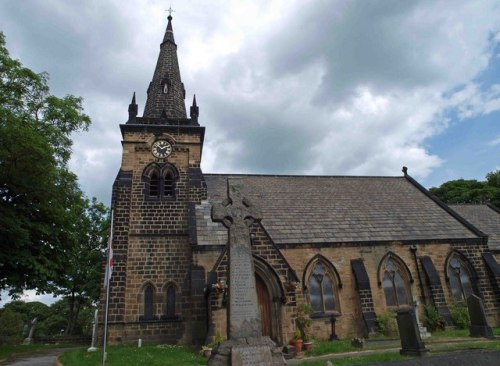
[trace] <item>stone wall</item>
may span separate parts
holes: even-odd
[[[206,315],[203,292],[200,288],[200,280],[193,268],[191,246],[189,242],[188,217],[190,204],[197,203],[206,196],[206,190],[199,167],[201,134],[195,130],[191,133],[164,133],[155,135],[147,132],[148,127],[144,126],[143,132],[124,132],[123,151],[121,175],[127,179],[118,177],[113,190],[112,205],[115,213],[114,228],[114,249],[115,265],[111,283],[109,315],[109,342],[136,342],[139,337],[148,342],[190,343],[206,330]],[[144,169],[151,163],[168,164],[174,166],[178,174],[174,197],[166,197],[160,200],[147,197],[146,181],[143,176]],[[173,147],[171,155],[163,160],[155,159],[150,152],[150,145],[158,138],[168,139]],[[144,319],[144,288],[151,285],[154,290],[153,303],[153,319]],[[166,317],[167,289],[170,285],[176,289],[175,316]],[[198,178],[193,173],[193,169],[199,171]],[[201,281],[205,282],[203,275]]]

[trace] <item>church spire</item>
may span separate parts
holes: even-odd
[[[133,94],[133,97],[128,109],[129,115],[129,121],[131,121],[135,120],[138,112],[138,105],[136,104],[136,100],[135,91]]]
[[[194,95],[193,99],[193,103],[191,107],[190,108],[190,115],[191,119],[195,122],[198,122],[199,112],[199,108],[197,105],[196,99],[196,95]]]
[[[184,101],[185,97],[185,90],[182,82],[178,63],[177,52],[177,46],[174,38],[171,13],[168,17],[168,23],[163,40],[160,46],[160,52],[152,80],[148,88],[147,95],[147,99],[144,111],[143,117],[159,118],[164,110],[167,118],[187,118],[186,109]]]

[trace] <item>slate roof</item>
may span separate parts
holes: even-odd
[[[202,245],[217,244],[224,245],[227,241],[227,229],[220,224],[212,222],[210,215],[211,206],[227,198],[227,178],[240,178],[243,182],[244,195],[261,208],[263,216],[262,224],[276,244],[353,242],[374,241],[392,241],[479,238],[478,236],[426,195],[405,177],[354,177],[332,176],[291,176],[204,174],[208,192],[208,199],[195,207],[197,244]]]
[[[449,205],[449,207],[456,211],[460,215],[486,234],[489,235],[488,245],[491,250],[500,251],[500,211],[498,211],[494,208],[485,204],[462,204],[458,205]]]

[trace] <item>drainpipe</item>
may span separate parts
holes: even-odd
[[[410,251],[412,252],[417,272],[420,287],[421,293],[421,297],[424,304],[427,305],[427,298],[426,298],[420,271],[419,268],[417,256],[416,251],[417,253],[417,246],[415,245],[411,245],[410,247]]]

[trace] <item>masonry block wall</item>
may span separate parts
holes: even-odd
[[[111,284],[109,315],[109,338],[110,343],[125,342],[136,342],[139,337],[146,342],[190,343],[200,338],[199,334],[205,332],[206,314],[204,310],[203,293],[200,283],[206,280],[193,268],[191,246],[189,242],[188,219],[189,205],[198,202],[206,196],[206,191],[199,168],[200,159],[201,129],[183,133],[171,131],[165,126],[143,126],[142,131],[136,131],[137,127],[131,127],[132,131],[122,126],[124,136],[122,166],[113,191],[112,206],[114,210],[114,246],[115,266]],[[161,199],[148,198],[146,182],[143,175],[146,167],[152,163],[173,165],[178,173],[174,196]],[[168,139],[173,146],[171,155],[160,161],[151,155],[150,146],[158,138]],[[153,316],[145,318],[145,286],[153,287]],[[175,289],[175,316],[167,316],[167,290],[170,286]],[[193,176],[193,168],[199,170],[198,179]]]
[[[286,245],[280,245],[281,251],[300,278],[306,269],[305,265],[315,256],[319,253],[326,258],[334,265],[340,276],[344,287],[339,290],[340,304],[340,315],[336,323],[338,335],[342,338],[363,335],[359,320],[361,314],[359,293],[356,286],[350,263],[351,259],[362,258],[369,276],[375,314],[380,314],[388,309],[383,291],[377,279],[379,263],[386,254],[391,251],[404,261],[410,271],[413,281],[411,285],[411,295],[420,302],[419,312],[420,319],[424,319],[424,305],[433,303],[434,299],[428,297],[429,290],[421,287],[416,264],[409,245],[396,242],[388,244],[380,245],[367,243],[363,245],[343,244],[336,244],[329,247],[320,247],[306,244],[298,246]],[[430,242],[415,245],[418,256],[429,256],[435,265],[442,283],[441,298],[437,306],[446,306],[453,303],[450,291],[446,284],[445,265],[446,258],[453,249],[461,248],[478,270],[478,283],[485,300],[485,308],[493,324],[497,324],[493,314],[498,314],[499,310],[493,301],[494,289],[489,282],[489,277],[485,271],[484,265],[479,265],[481,258],[481,253],[484,248],[480,245],[462,244],[447,244]],[[330,322],[322,320],[314,320],[313,327],[315,336],[320,339],[327,339],[330,334]],[[421,271],[420,277],[423,281],[423,287],[428,286]],[[422,293],[427,294],[422,299]],[[418,270],[422,271],[418,263]],[[304,295],[301,299],[305,300]]]

